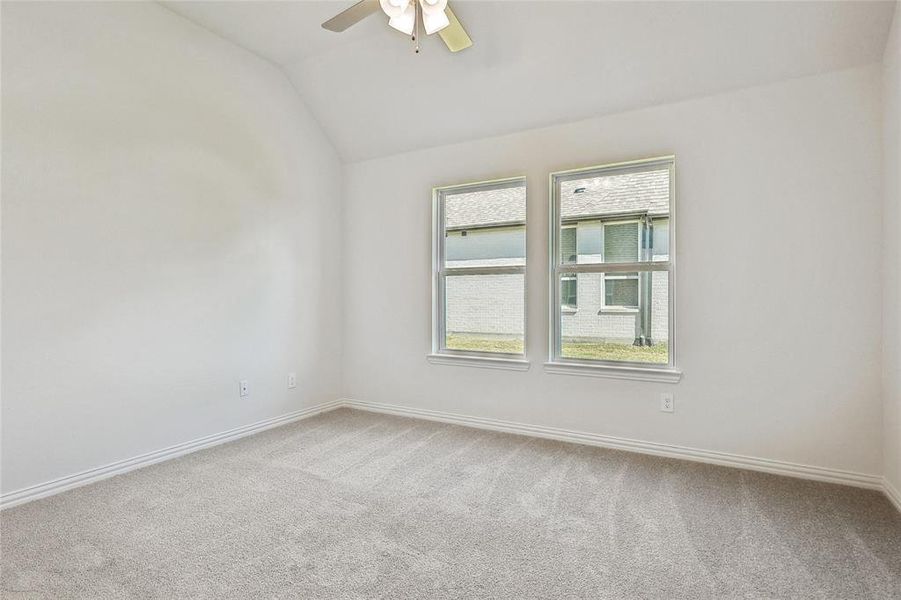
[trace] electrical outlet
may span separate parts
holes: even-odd
[[[296,388],[297,383],[296,380],[296,374],[294,373],[289,373],[287,376],[287,387],[290,389]]]
[[[660,409],[663,412],[667,412],[671,413],[674,412],[674,396],[672,392],[662,392],[660,398],[661,402]]]
[[[249,382],[246,380],[241,380],[239,383],[239,388],[240,396],[245,397],[249,395]]]

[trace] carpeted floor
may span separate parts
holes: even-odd
[[[427,598],[901,598],[901,517],[880,493],[731,469],[342,409],[0,513],[2,598]]]

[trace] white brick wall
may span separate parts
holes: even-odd
[[[634,340],[637,315],[637,310],[603,311],[603,314],[598,314],[603,307],[604,275],[600,273],[579,273],[577,277],[577,310],[573,313],[564,312],[561,318],[561,333],[564,338],[600,340],[607,342],[619,342],[631,344]]]
[[[617,343],[632,343],[635,337],[638,310],[609,308],[603,307],[604,275],[599,273],[583,273],[577,275],[578,303],[577,309],[574,313],[564,311],[561,317],[561,333],[564,338],[591,339]],[[668,273],[656,272],[652,276],[651,333],[654,343],[668,341]]]
[[[652,277],[651,329],[652,340],[656,343],[660,343],[668,340],[669,330],[669,304],[668,300],[669,290],[669,273],[665,272],[655,272]]]
[[[446,325],[448,333],[479,333],[500,336],[522,336],[524,329],[524,279],[522,275],[448,276],[446,293],[447,303]],[[599,273],[577,274],[578,306],[574,313],[564,312],[561,319],[563,337],[630,344],[634,341],[638,310],[604,308],[604,275]],[[447,238],[448,266],[504,264],[517,264],[524,248],[524,232],[521,228],[470,232],[465,237],[456,232]],[[652,275],[651,336],[657,344],[668,340],[668,273],[655,271]],[[578,250],[580,263],[599,263],[599,223],[579,224]],[[669,247],[665,225],[657,229],[655,260],[665,259]]]
[[[447,278],[446,328],[448,333],[478,333],[495,334],[501,336],[522,336],[524,329],[524,276],[516,274],[493,275],[455,276]]]

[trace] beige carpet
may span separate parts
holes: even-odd
[[[880,493],[737,470],[341,409],[334,412],[0,513],[2,598],[654,598],[901,598],[901,517]]]

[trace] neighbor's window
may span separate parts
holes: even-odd
[[[561,278],[561,302],[563,310],[571,312],[577,310],[578,296],[578,283],[575,274],[567,274]],[[576,239],[577,229],[573,226],[568,226],[561,229],[561,255],[564,263],[577,263],[577,237]]]
[[[601,366],[606,365],[648,367],[672,366],[672,256],[673,158],[663,158],[552,174],[552,243],[551,272],[552,282],[551,362]]]
[[[434,192],[434,319],[433,352],[448,355],[522,358],[524,351],[525,327],[526,187],[523,177],[492,182],[437,188]]]
[[[561,277],[561,304],[563,309],[569,311],[575,311],[578,307],[578,282],[575,274],[566,274]]]

